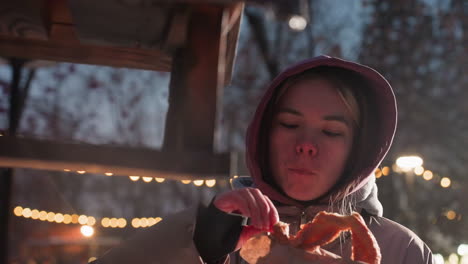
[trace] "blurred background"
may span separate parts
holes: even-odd
[[[275,4],[249,4],[244,8],[232,81],[224,90],[215,146],[218,152],[236,152],[240,166],[224,179],[185,181],[127,175],[93,174],[82,171],[53,171],[18,169],[14,172],[9,231],[9,263],[50,263],[65,264],[86,263],[135,232],[164,220],[164,216],[201,202],[208,203],[216,193],[230,188],[229,178],[248,175],[242,164],[245,132],[257,103],[269,81],[285,67],[299,60],[322,54],[340,57],[369,65],[383,74],[394,87],[399,107],[399,124],[392,149],[377,172],[380,199],[384,206],[384,216],[407,226],[422,238],[436,254],[437,263],[468,263],[468,176],[466,164],[468,160],[468,73],[468,2],[461,0],[355,0],[351,1],[329,0],[313,0],[292,2],[279,1]],[[103,145],[107,144],[158,149],[162,147],[168,103],[170,73],[122,68],[54,62],[25,64],[23,82],[30,82],[29,93],[17,133],[26,136]],[[0,65],[0,132],[8,128],[8,98],[15,60],[4,58]]]

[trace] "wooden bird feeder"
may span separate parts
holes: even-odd
[[[11,168],[28,168],[52,170],[82,170],[94,173],[112,172],[116,175],[135,175],[182,179],[228,177],[229,173],[229,153],[214,153],[213,148],[216,115],[220,102],[223,87],[230,82],[243,7],[243,2],[216,0],[153,0],[149,1],[137,0],[41,0],[18,0],[0,2],[0,57],[91,64],[171,72],[169,104],[163,148],[158,150],[61,142],[19,137],[10,123],[10,133],[0,137],[0,166]],[[15,114],[13,105],[10,116]]]

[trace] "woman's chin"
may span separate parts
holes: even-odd
[[[309,189],[305,189],[301,188],[302,189],[297,189],[285,190],[285,193],[290,197],[296,200],[301,201],[308,201],[313,200],[318,197],[318,196],[313,193],[309,187]]]

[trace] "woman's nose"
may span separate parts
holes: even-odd
[[[296,146],[296,153],[299,155],[305,155],[314,156],[317,154],[318,150],[317,146],[313,144],[309,143],[301,143]]]

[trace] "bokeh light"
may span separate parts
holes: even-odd
[[[307,25],[307,20],[302,16],[296,15],[292,15],[294,16],[291,16],[288,22],[288,24],[291,29],[295,31],[301,31],[305,29]]]
[[[82,227],[81,225],[80,232],[81,232],[83,236],[88,237],[90,237],[94,235],[94,228],[90,226],[84,225]]]

